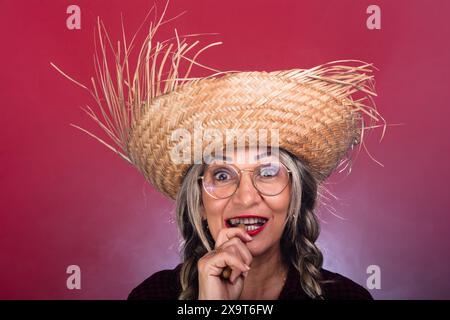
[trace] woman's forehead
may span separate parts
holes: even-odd
[[[230,150],[225,150],[221,153],[212,155],[208,160],[210,161],[206,163],[222,163],[238,165],[255,165],[261,163],[265,163],[274,161],[279,162],[279,152],[273,148],[268,147],[264,148],[260,147],[244,147],[242,148],[237,148]]]

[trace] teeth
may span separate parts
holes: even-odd
[[[232,225],[244,224],[247,225],[247,230],[251,230],[252,229],[248,229],[249,225],[260,223],[264,224],[267,220],[268,219],[260,218],[234,218],[229,220]]]

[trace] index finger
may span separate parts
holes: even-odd
[[[223,243],[233,238],[233,237],[237,237],[243,241],[244,243],[247,242],[251,241],[253,238],[244,230],[238,227],[234,227],[230,228],[224,228],[220,230],[215,244],[215,248],[216,248],[220,247]]]

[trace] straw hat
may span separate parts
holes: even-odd
[[[224,133],[229,129],[253,130],[262,129],[279,129],[279,147],[289,151],[308,165],[319,182],[324,181],[338,166],[350,162],[349,150],[363,142],[364,131],[376,127],[367,124],[384,120],[377,111],[371,96],[376,96],[374,88],[373,65],[357,60],[345,60],[329,62],[312,68],[267,72],[217,72],[204,78],[188,78],[192,65],[199,65],[197,57],[203,50],[221,43],[213,43],[199,50],[193,58],[188,58],[186,53],[199,43],[188,46],[185,39],[181,41],[176,31],[176,45],[163,42],[151,43],[161,20],[152,27],[141,49],[133,78],[129,74],[128,54],[124,54],[123,60],[116,59],[115,80],[107,67],[107,59],[102,40],[106,32],[103,23],[99,20],[99,37],[102,48],[102,59],[97,59],[101,97],[94,81],[94,90],[90,90],[100,107],[103,120],[89,107],[86,111],[100,126],[118,147],[112,146],[88,131],[77,126],[120,155],[138,169],[150,183],[166,196],[175,199],[186,172],[192,163],[173,163],[170,154],[176,143],[171,137],[176,130],[183,129],[193,134],[196,122]],[[185,76],[181,78],[182,62],[187,62]],[[124,53],[130,49],[124,44]],[[203,149],[207,142],[202,142]],[[106,108],[102,105],[106,100]]]

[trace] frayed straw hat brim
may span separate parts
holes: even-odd
[[[361,138],[362,123],[362,114],[367,113],[373,116],[377,114],[374,108],[353,100],[351,95],[362,90],[369,94],[374,95],[370,88],[372,76],[364,74],[369,65],[363,65],[358,68],[332,64],[332,69],[328,66],[314,70],[304,70],[300,69],[274,72],[244,72],[227,74],[219,77],[196,80],[181,86],[171,93],[157,97],[136,122],[131,132],[128,147],[128,152],[132,161],[150,182],[166,195],[175,198],[181,184],[184,174],[191,164],[175,164],[169,156],[176,142],[171,139],[172,132],[178,129],[186,129],[193,135],[196,121],[208,128],[214,128],[222,131],[224,136],[228,129],[279,129],[279,147],[289,151],[308,165],[319,182],[327,178],[352,146],[358,144]],[[339,69],[341,73],[329,75],[330,71]]]

